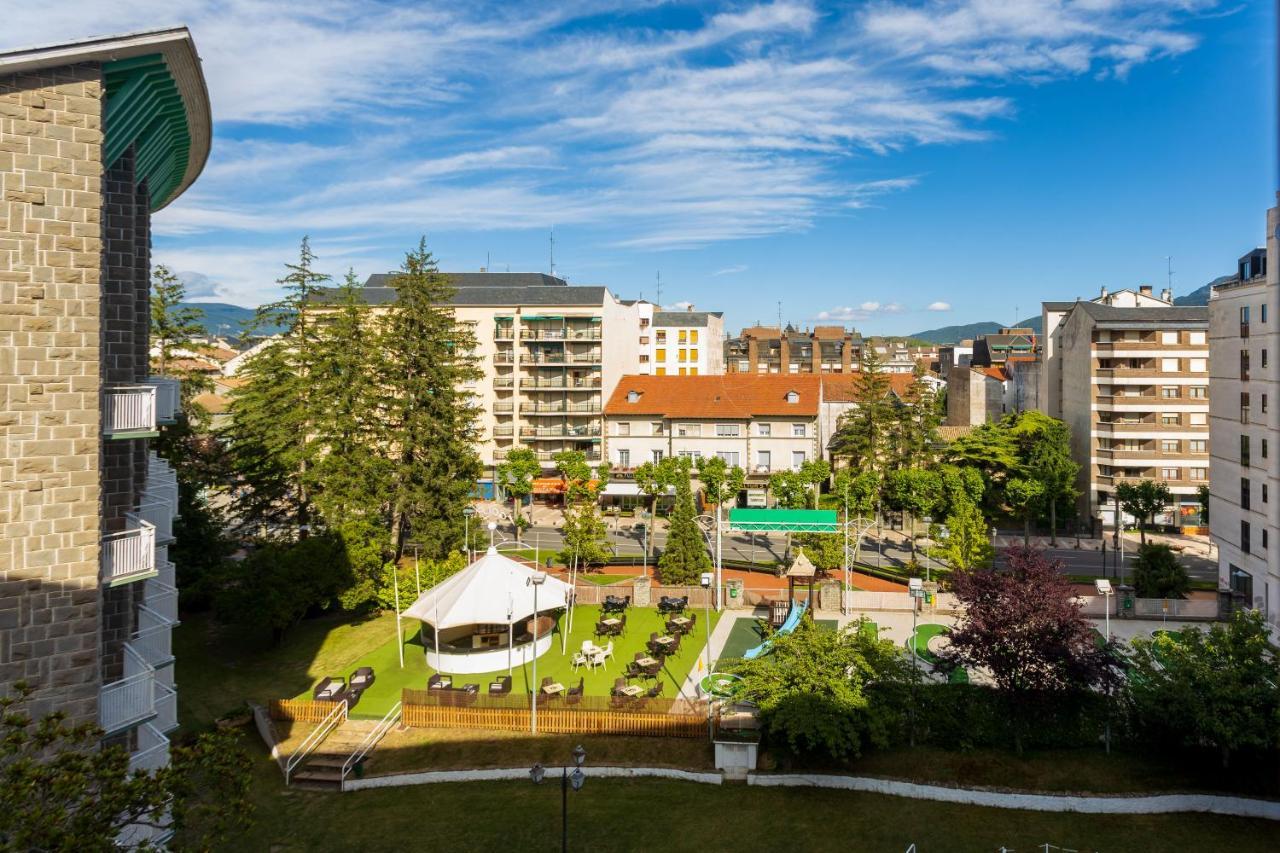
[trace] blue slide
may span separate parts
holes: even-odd
[[[773,636],[790,634],[798,625],[806,609],[806,602],[800,601],[794,601],[788,617],[784,623]],[[753,660],[768,652],[771,644],[769,639],[761,644],[747,651],[744,655],[744,659]]]

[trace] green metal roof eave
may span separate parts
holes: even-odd
[[[729,530],[745,532],[818,532],[833,533],[839,531],[838,513],[833,510],[802,510],[746,508],[732,508],[729,513]]]

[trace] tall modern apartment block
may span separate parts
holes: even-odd
[[[168,761],[167,732],[177,725],[170,633],[178,617],[174,567],[166,557],[177,506],[177,484],[172,471],[148,444],[179,410],[176,382],[149,377],[148,350],[151,216],[186,190],[204,167],[210,143],[210,110],[199,58],[187,30],[175,29],[0,54],[0,690],[24,679],[34,688],[33,713],[62,709],[76,722],[98,722],[107,742],[127,747],[134,768],[153,768]]]
[[[554,454],[566,450],[583,451],[590,462],[601,461],[602,407],[623,375],[637,373],[650,352],[653,312],[650,302],[621,300],[603,286],[570,286],[563,279],[540,273],[449,273],[444,273],[456,290],[452,303],[458,321],[471,326],[478,342],[476,353],[484,377],[469,386],[481,412],[479,453],[490,474],[479,483],[482,494],[493,495],[493,469],[516,445],[533,448],[546,468],[552,467]],[[393,273],[371,275],[361,289],[362,299],[376,311],[394,302]]]
[[[1277,437],[1280,433],[1280,367],[1275,363],[1280,354],[1280,269],[1276,267],[1280,208],[1268,211],[1266,248],[1252,251],[1239,259],[1236,276],[1213,287],[1210,300],[1211,402],[1210,437],[1212,452],[1211,469],[1210,526],[1218,554],[1220,589],[1230,592],[1235,605],[1262,610],[1270,623],[1280,629],[1280,540],[1280,492]]]
[[[696,311],[690,308],[686,311],[654,311],[652,318],[652,333],[641,338],[647,350],[641,357],[639,373],[655,375],[718,375],[725,372],[724,361],[725,336],[722,312]]]
[[[1146,285],[1138,290],[1104,291],[1096,300],[1044,304],[1039,399],[1044,412],[1064,420],[1071,429],[1073,455],[1080,468],[1077,485],[1080,495],[1078,510],[1084,520],[1113,525],[1116,486],[1125,481],[1158,480],[1168,486],[1175,500],[1156,520],[1188,530],[1202,527],[1198,488],[1209,483],[1209,377],[1208,308],[1173,306],[1168,291],[1157,298]]]

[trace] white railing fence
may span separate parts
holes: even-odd
[[[145,580],[144,589],[144,603],[146,607],[152,610],[162,618],[172,624],[178,622],[178,590],[173,586],[162,581],[158,577]],[[171,562],[168,567],[172,568]]]
[[[102,540],[102,556],[104,579],[108,583],[130,577],[149,574],[155,570],[156,550],[156,529],[154,525],[131,514],[126,514],[127,522],[132,525],[125,530],[105,535]]]
[[[99,698],[99,725],[106,732],[115,732],[127,728],[153,714],[155,686],[154,672],[147,670],[105,685],[101,688]]]
[[[157,541],[166,542],[173,539],[172,524],[175,506],[165,501],[144,499],[140,504],[137,512],[137,516],[154,527]]]
[[[138,608],[138,617],[139,627],[134,637],[130,642],[147,663],[154,667],[164,666],[172,661],[172,622],[159,613],[144,605]]]
[[[156,392],[156,420],[167,422],[173,422],[180,410],[180,381],[174,378],[166,377],[150,377],[144,380],[144,384],[152,386]]]
[[[104,392],[103,431],[109,435],[120,433],[146,431],[155,431],[157,426],[156,411],[156,388],[148,385],[110,386]]]
[[[395,704],[374,729],[370,731],[344,763],[342,769],[340,785],[345,790],[347,776],[353,769],[401,718],[401,702],[396,702]]]
[[[131,772],[148,772],[157,770],[167,765],[169,760],[169,739],[150,722],[138,728],[138,749],[130,757],[129,768]]]
[[[177,705],[177,694],[174,689],[157,681],[155,683],[154,706],[156,717],[154,724],[157,729],[162,732],[168,732],[178,727]]]
[[[285,767],[285,780],[288,785],[292,773],[305,759],[308,755],[318,747],[331,731],[347,719],[348,709],[347,701],[343,699],[308,736],[294,753],[290,757]]]

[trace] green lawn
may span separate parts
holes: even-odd
[[[592,778],[593,746],[587,741],[586,782],[581,791],[569,793],[569,849],[586,851],[685,851],[732,850],[736,853],[776,853],[780,850],[831,851],[903,851],[914,842],[923,853],[1009,849],[1034,850],[1047,842],[1067,849],[1148,852],[1230,849],[1239,853],[1275,850],[1274,823],[1205,815],[1107,816],[998,810],[868,794],[805,788],[771,789],[731,785],[717,787],[668,781]],[[252,796],[257,808],[252,827],[224,845],[223,850],[283,853],[353,848],[364,851],[443,850],[555,850],[560,842],[560,790],[554,778],[538,787],[529,782],[471,783],[394,788],[339,794],[283,788],[279,771],[255,743],[257,760]]]
[[[611,574],[599,574],[583,573],[578,575],[579,579],[601,586],[611,585],[619,582],[634,580],[635,575]]]
[[[947,626],[936,624],[918,625],[914,639],[915,650],[919,658],[931,664],[938,664],[938,658],[928,647],[929,641],[936,637],[947,633],[951,630]],[[910,639],[906,645],[909,652],[911,648],[912,642]]]
[[[766,634],[757,618],[749,616],[739,616],[731,629],[724,646],[719,655],[717,660],[740,659],[750,649],[755,647],[764,641]],[[838,620],[816,620],[816,624],[821,627],[833,630],[838,626]]]
[[[575,672],[570,664],[573,652],[580,649],[583,640],[591,640],[604,647],[609,639],[594,637],[594,627],[601,612],[598,605],[579,605],[565,650],[561,652],[560,631],[566,624],[562,616],[551,650],[537,660],[537,681],[547,677],[566,685],[575,684],[582,677],[587,695],[606,695],[635,653],[643,649],[652,632],[665,634],[665,617],[654,608],[631,607],[627,611],[627,628],[624,637],[614,638],[614,655],[604,666],[593,670],[582,666]],[[308,699],[315,682],[325,675],[346,677],[359,666],[372,666],[376,674],[375,683],[364,693],[352,716],[381,717],[400,699],[402,688],[424,689],[433,670],[426,665],[425,652],[418,634],[420,622],[405,619],[404,668],[400,666],[395,636],[373,649],[354,649],[348,658],[336,662],[328,672],[318,673],[310,684],[287,695]],[[679,653],[666,659],[660,680],[665,698],[675,697],[706,642],[705,611],[692,610],[698,617],[694,631],[683,639]],[[533,678],[533,664],[516,667],[513,673],[513,691],[528,690]],[[457,676],[458,683],[479,683],[483,692],[491,681],[508,673],[504,670],[491,673]],[[387,630],[395,632],[393,616]],[[711,615],[713,624],[720,616],[713,611]]]

